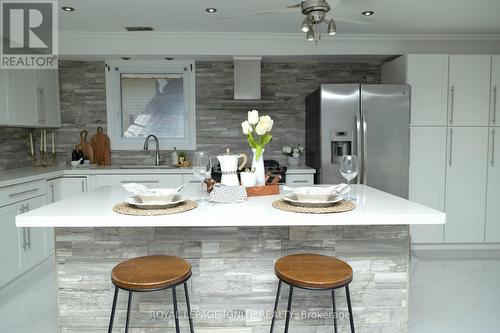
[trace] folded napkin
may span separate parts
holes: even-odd
[[[128,183],[126,184],[122,184],[122,185],[127,191],[132,193],[136,195],[151,195],[155,194],[155,191],[142,184],[136,183]]]
[[[216,203],[236,203],[245,201],[247,198],[247,194],[245,186],[227,186],[220,184],[215,184],[213,189],[210,193],[209,200]]]
[[[326,187],[317,186],[309,187],[299,187],[295,188],[284,186],[283,189],[284,193],[289,194],[293,193],[306,194],[324,194],[339,195],[343,195],[348,193],[352,190],[349,185],[342,183],[343,184],[334,185]]]

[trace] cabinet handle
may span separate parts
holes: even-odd
[[[495,156],[495,129],[492,129],[491,136],[492,134],[492,138],[491,155],[491,166],[494,166],[495,162],[494,160]]]
[[[31,248],[31,234],[29,226],[27,229],[26,227],[27,231],[27,246],[30,250]]]
[[[26,229],[28,229],[23,227],[22,229],[23,235],[23,244],[20,246],[22,247],[25,252],[27,248],[27,244]]]
[[[449,119],[450,124],[453,124],[454,118],[454,101],[455,89],[453,85],[451,88],[451,94],[450,109],[451,107],[450,116],[450,121]]]
[[[201,182],[197,180],[190,180],[189,183],[198,184]]]
[[[296,183],[307,183],[310,181],[306,180],[294,180],[291,182]]]
[[[40,123],[44,123],[45,121],[45,108],[44,93],[44,89],[40,87],[38,89],[37,87],[38,105],[38,111],[37,109],[38,117],[38,122]]]
[[[85,191],[85,181],[83,178],[81,181],[82,191],[83,194]]]
[[[15,193],[9,194],[9,198],[13,198],[24,195],[35,192],[36,192],[40,189],[34,188],[36,189],[32,189],[19,192]]]
[[[492,106],[493,110],[492,119],[492,123],[495,124],[496,122],[496,114],[497,96],[497,89],[496,85],[493,89],[493,104]]]
[[[450,129],[450,143],[449,150],[450,148],[449,156],[449,160],[448,162],[450,167],[452,166],[453,146],[453,129]]]

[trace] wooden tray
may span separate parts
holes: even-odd
[[[272,195],[276,195],[280,194],[280,190],[279,185],[269,185],[261,186],[246,187],[247,195],[248,197],[263,196]]]

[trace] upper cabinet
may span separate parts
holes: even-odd
[[[36,70],[14,69],[1,71],[0,96],[7,96],[0,100],[0,125],[22,127],[49,127],[53,128],[61,126],[61,119],[59,95],[59,76],[57,70]]]
[[[0,69],[0,124],[4,124],[8,122],[10,114],[9,113],[9,107],[10,103],[8,90],[9,80],[9,70]]]
[[[500,126],[500,104],[498,100],[498,95],[500,87],[500,55],[494,55],[492,59],[492,64],[491,87],[491,108],[490,106],[491,113],[490,118],[490,122],[492,126]]]
[[[450,55],[449,72],[449,100],[448,107],[449,111],[448,120],[449,124],[453,126],[489,126],[490,92],[491,56],[487,55]]]
[[[448,55],[420,55],[416,54],[407,56],[407,78],[406,82],[411,86],[411,125],[416,126],[445,126],[447,121],[447,111],[448,71]]]

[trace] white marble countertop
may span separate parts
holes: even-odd
[[[272,202],[281,196],[250,197],[246,202],[237,204],[204,204],[193,210],[178,214],[162,216],[143,217],[122,215],[112,211],[112,206],[123,201],[129,195],[122,187],[101,187],[81,195],[77,195],[49,205],[17,216],[15,224],[19,227],[154,227],[170,227],[249,226],[285,226],[330,225],[399,225],[422,224],[445,224],[445,213],[420,205],[364,185],[353,185],[353,195],[357,198],[355,210],[349,212],[334,214],[305,214],[280,211],[272,207]]]
[[[43,168],[19,168],[4,170],[0,170],[0,188],[26,182],[35,181],[41,179],[49,179],[67,176],[84,176],[102,174],[192,174],[191,168],[147,168],[143,169],[139,168],[123,168],[119,165],[111,166],[81,167],[74,168],[67,166],[59,166]],[[314,174],[316,170],[306,166],[300,166],[298,167],[290,167],[287,172],[289,174]]]

